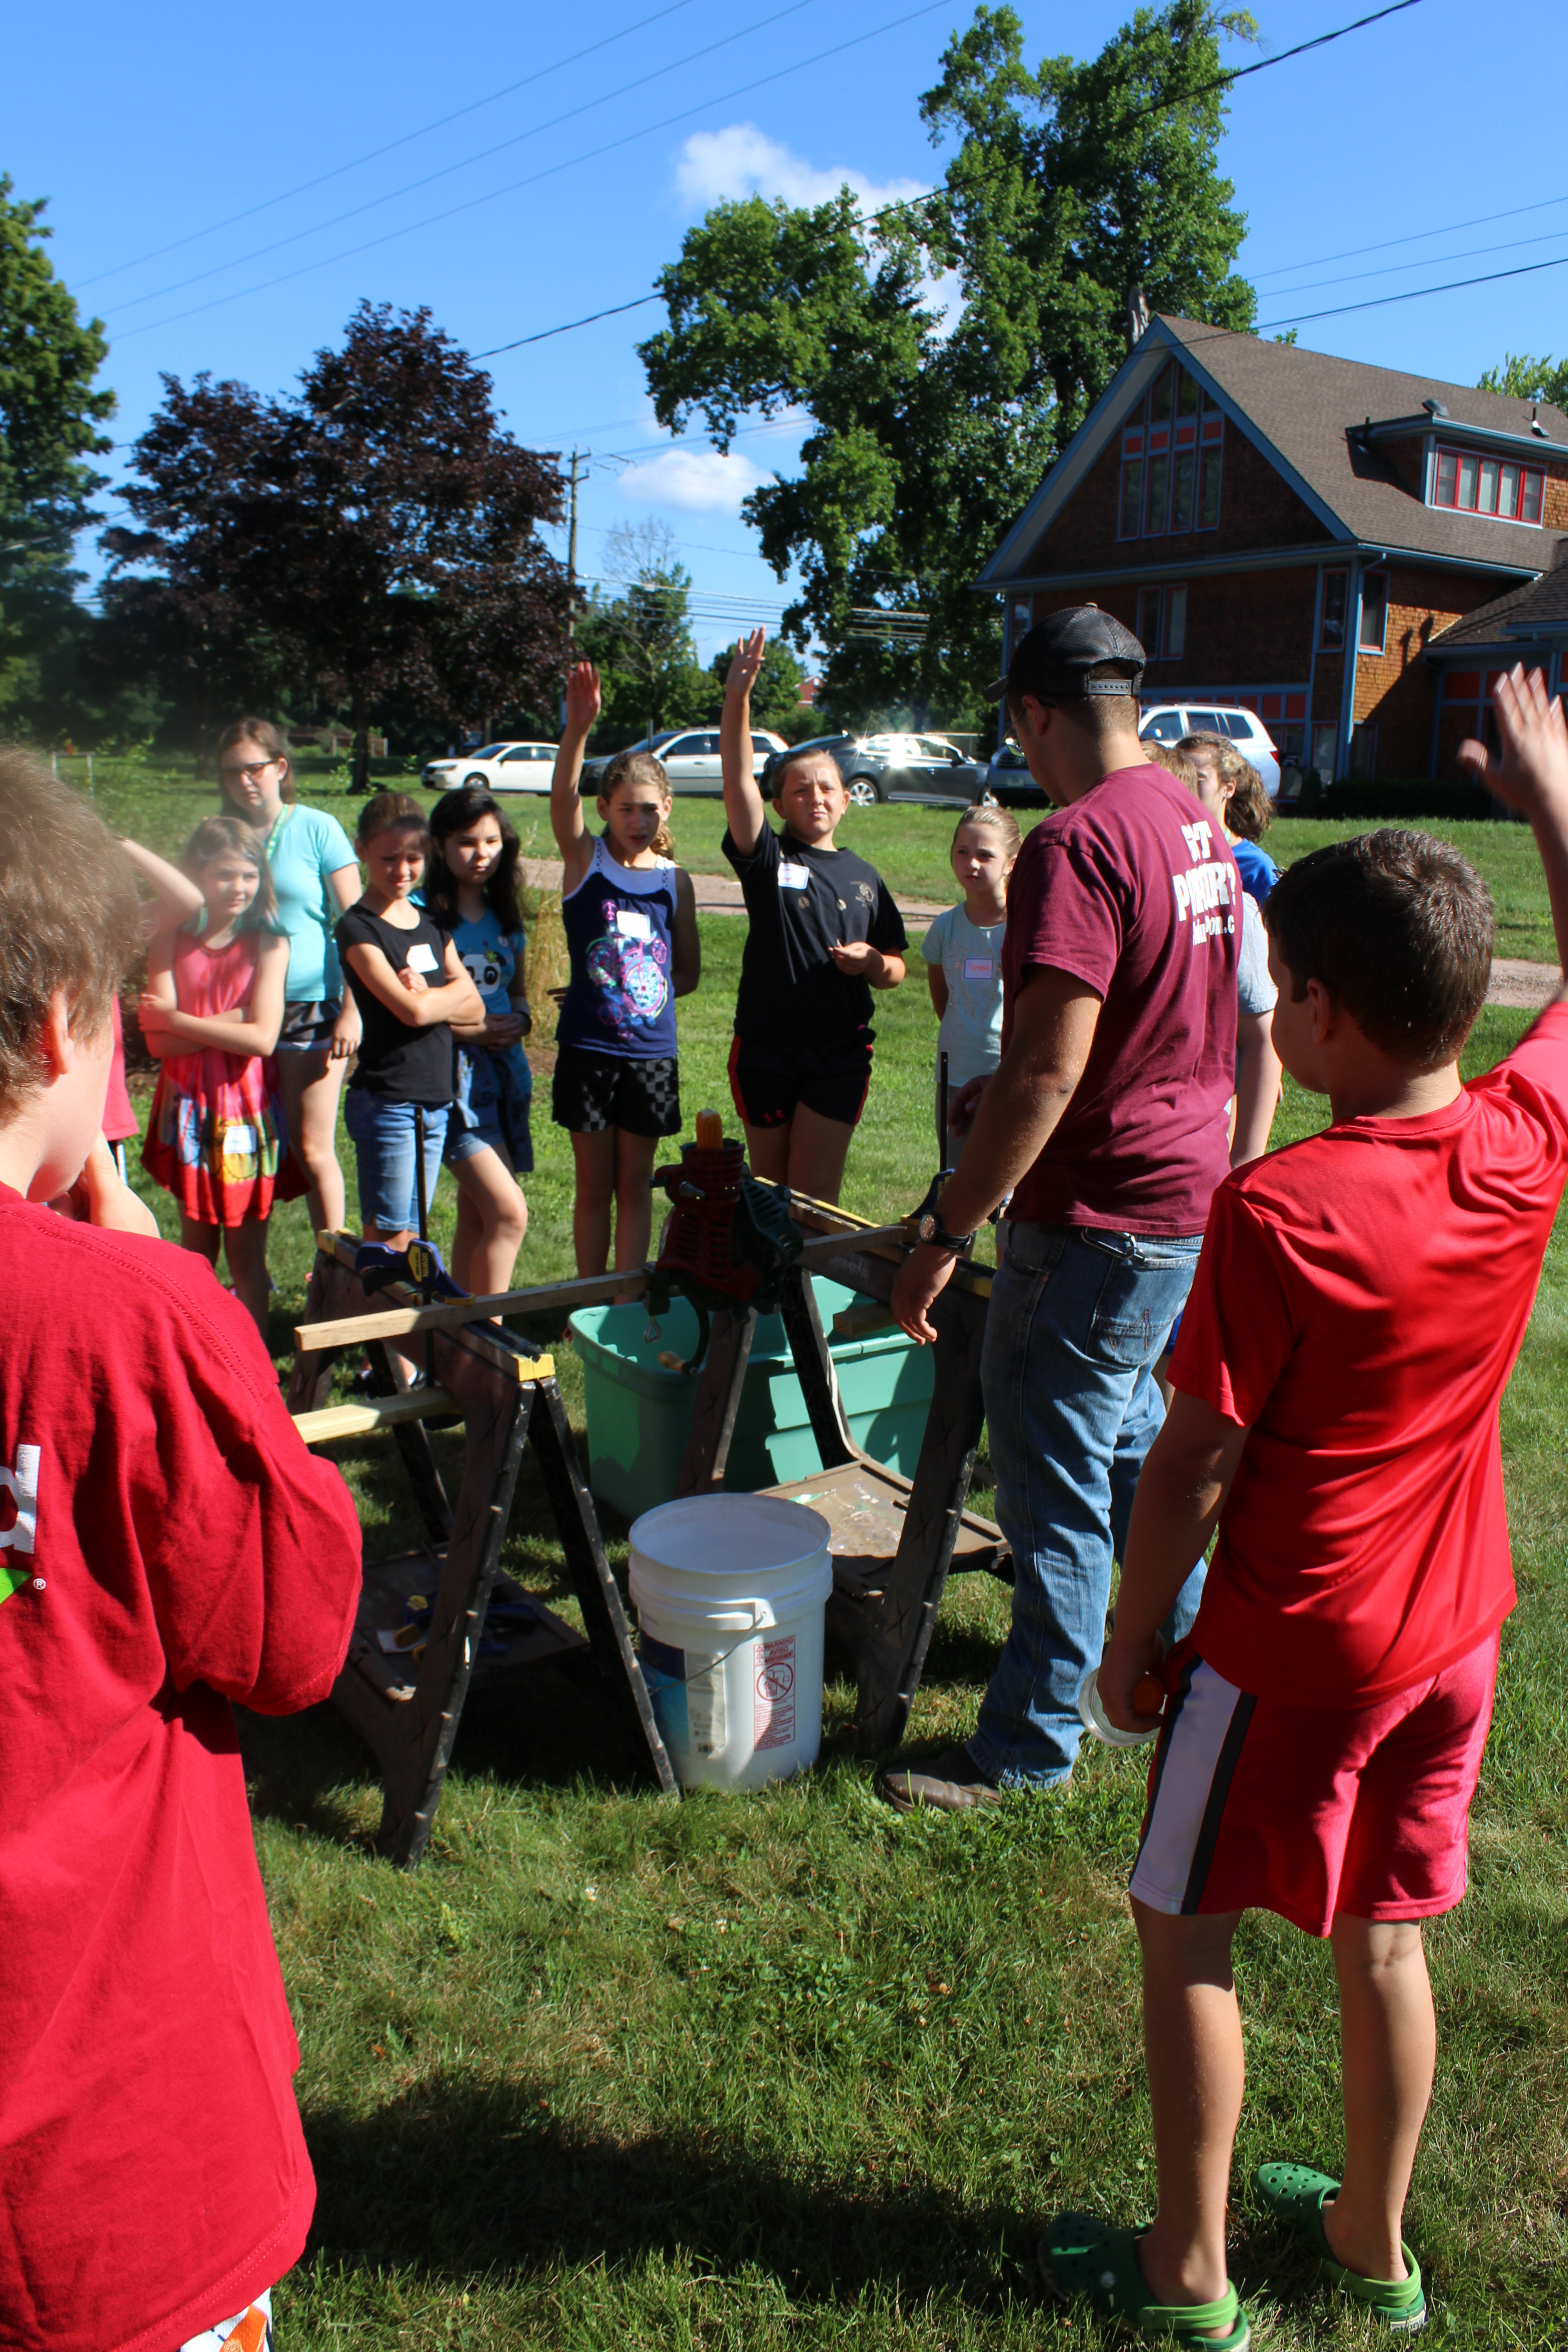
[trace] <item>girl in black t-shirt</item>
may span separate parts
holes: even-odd
[[[429,843],[424,810],[410,795],[384,792],[368,802],[360,818],[355,848],[369,877],[364,895],[338,920],[335,936],[345,974],[361,1015],[363,1033],[345,1105],[345,1124],[354,1142],[363,1236],[398,1250],[405,1246],[417,1221],[417,1110],[424,1110],[426,1197],[434,1198],[453,1094],[451,1021],[481,1022],[483,1004],[449,938],[410,897],[423,877]]]
[[[773,754],[763,777],[784,831],[773,830],[752,765],[749,694],[763,660],[764,632],[760,628],[738,646],[728,674],[721,729],[726,856],[741,880],[749,919],[730,1066],[731,1093],[745,1128],[752,1173],[826,1202],[837,1202],[849,1146],[868,1093],[872,1057],[871,991],[891,989],[904,979],[906,934],[895,900],[874,867],[834,841],[849,802],[837,762],[826,750],[806,748]]]

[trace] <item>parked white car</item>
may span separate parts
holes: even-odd
[[[1145,743],[1173,744],[1188,734],[1205,733],[1231,739],[1238,751],[1259,773],[1270,799],[1278,799],[1281,776],[1277,749],[1263,722],[1255,713],[1236,707],[1160,704],[1146,705],[1140,715],[1140,737]]]
[[[652,751],[664,766],[674,795],[719,796],[722,789],[720,736],[717,727],[664,731],[626,748],[630,751]],[[769,756],[786,748],[782,738],[767,730],[752,730],[753,775],[760,776]],[[584,761],[581,787],[584,793],[596,790],[615,753],[600,753]]]
[[[468,783],[495,793],[516,792],[548,793],[558,746],[552,743],[506,741],[494,742],[474,752],[456,758],[430,761],[422,772],[421,782],[426,790],[443,791]]]

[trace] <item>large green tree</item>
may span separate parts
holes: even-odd
[[[100,320],[80,321],[75,299],[56,275],[43,245],[51,233],[43,224],[44,203],[16,200],[10,177],[0,175],[0,728],[8,733],[49,723],[51,695],[89,620],[72,594],[80,578],[69,562],[75,535],[96,520],[90,500],[105,481],[89,462],[111,446],[100,429],[116,407],[113,393],[94,386],[107,347]]]
[[[864,220],[850,192],[807,209],[754,199],[718,205],[689,234],[660,281],[670,323],[640,348],[659,421],[680,430],[696,415],[723,449],[746,416],[804,409],[811,420],[797,474],[757,488],[744,508],[779,578],[797,567],[804,586],[784,626],[800,646],[814,628],[830,646],[826,696],[840,724],[903,705],[931,724],[972,719],[998,654],[999,616],[968,584],[1128,350],[1130,312],[1142,304],[1245,331],[1256,321],[1253,289],[1231,270],[1246,226],[1216,163],[1224,117],[1222,37],[1252,37],[1252,19],[1195,0],[1139,11],[1094,59],[1025,64],[1021,22],[1010,8],[984,6],[942,55],[941,78],[921,103],[933,142],[951,148],[941,185],[929,196]],[[880,639],[864,615],[880,609],[928,617]],[[933,279],[957,288],[944,315],[931,306]]]

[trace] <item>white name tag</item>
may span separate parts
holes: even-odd
[[[616,928],[622,936],[642,940],[651,939],[652,924],[649,917],[640,911],[624,907],[617,907],[616,914]]]
[[[782,861],[778,870],[778,884],[780,887],[805,890],[810,887],[810,869],[803,865]]]
[[[968,957],[963,961],[963,974],[965,981],[989,981],[994,974],[994,961],[993,958],[987,957]]]
[[[229,1158],[241,1158],[253,1156],[256,1149],[255,1131],[251,1126],[229,1126],[224,1133],[223,1156]]]
[[[405,959],[407,968],[421,972],[434,972],[437,968],[437,961],[434,951],[426,942],[418,940],[409,949]]]

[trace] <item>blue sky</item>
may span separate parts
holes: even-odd
[[[709,204],[752,191],[814,201],[847,180],[870,202],[928,186],[941,166],[918,118],[942,46],[971,11],[944,0],[584,0],[575,9],[507,8],[495,0],[275,1],[264,11],[76,0],[68,7],[7,11],[0,159],[24,197],[48,197],[54,266],[112,337],[105,375],[120,397],[115,439],[131,440],[161,397],[160,373],[211,373],[282,390],[363,298],[420,306],[475,353],[640,295]],[[1568,164],[1561,161],[1560,96],[1568,70],[1568,9],[1498,21],[1466,0],[1421,0],[1400,16],[1239,84],[1222,157],[1249,225],[1239,264],[1258,282],[1264,326],[1425,285],[1568,256]],[[736,509],[747,487],[790,464],[798,438],[788,426],[745,435],[726,460],[692,437],[673,446],[655,428],[635,344],[663,319],[656,304],[488,362],[509,426],[532,446],[594,451],[582,506],[581,569],[594,575],[616,523],[664,520],[693,575],[704,654],[786,601]],[[1568,352],[1568,266],[1426,299],[1300,321],[1303,344],[1465,383],[1510,351]],[[1068,8],[1022,5],[1027,55],[1094,54],[1131,11],[1094,0]],[[1226,62],[1248,63],[1366,14],[1369,0],[1258,0],[1262,48],[1230,47]]]

